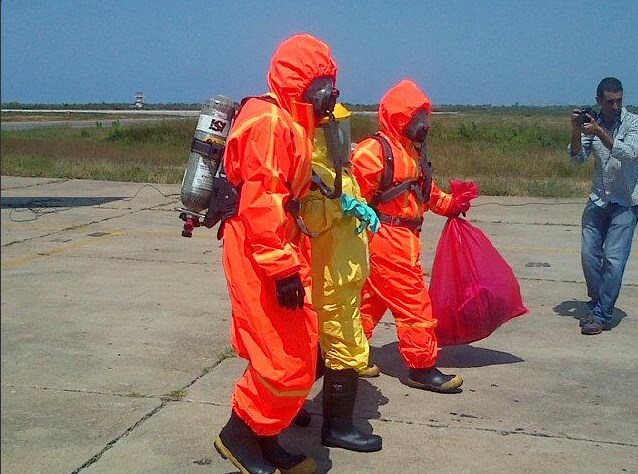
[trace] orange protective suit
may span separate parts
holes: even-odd
[[[399,352],[409,368],[420,369],[433,367],[436,361],[438,346],[434,329],[436,325],[421,262],[420,226],[414,228],[386,223],[382,223],[379,233],[370,236],[371,271],[362,291],[361,317],[366,337],[371,338],[375,327],[386,311],[390,309],[396,321]],[[411,141],[401,133],[415,112],[422,109],[431,114],[431,102],[413,81],[404,80],[390,89],[382,99],[379,106],[379,118],[380,132],[390,143],[395,161],[394,183],[417,178],[419,170],[419,152]],[[450,212],[452,196],[444,192],[433,182],[428,204],[423,204],[414,191],[407,191],[387,202],[378,204],[376,209],[379,214],[406,219],[419,220],[428,209],[445,216]],[[378,140],[369,138],[361,141],[352,153],[353,172],[360,186],[363,195],[369,203],[379,188],[384,167],[383,151]]]
[[[312,105],[301,102],[301,95],[314,78],[326,76],[336,78],[337,67],[326,44],[307,34],[296,35],[282,43],[274,53],[268,75],[269,94],[275,103],[257,98],[250,99],[245,103],[235,121],[227,142],[224,164],[229,181],[240,189],[238,214],[225,222],[224,231],[223,262],[232,306],[232,343],[239,356],[248,360],[247,369],[236,384],[232,397],[232,409],[259,436],[276,435],[290,424],[302,405],[315,380],[318,334],[317,315],[310,302],[309,238],[301,232],[294,218],[284,207],[293,199],[300,199],[308,192],[311,177],[314,122]],[[306,300],[302,309],[287,310],[277,303],[275,280],[292,275],[296,272],[300,274],[306,288]]]

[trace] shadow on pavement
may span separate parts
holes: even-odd
[[[517,363],[524,362],[524,359],[509,353],[470,345],[459,345],[455,346],[449,346],[441,348],[437,361],[437,367],[468,368]]]
[[[446,346],[440,349],[436,365],[439,368],[460,368],[481,367],[493,365],[507,364],[523,362],[525,360],[510,353],[469,345]],[[395,377],[403,381],[407,378],[408,369],[406,368],[398,351],[398,343],[396,341],[374,349],[374,362],[378,365],[384,374]]]
[[[569,316],[579,321],[584,320],[586,317],[589,310],[588,304],[586,301],[572,300],[567,300],[551,308],[559,316]],[[611,328],[614,328],[619,325],[622,320],[627,316],[627,313],[617,308],[614,308],[611,324]]]
[[[0,200],[0,208],[23,208],[27,209],[36,208],[69,207],[94,206],[99,205],[119,200],[128,199],[128,196],[115,196],[111,197],[2,197]]]

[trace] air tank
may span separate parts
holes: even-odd
[[[226,140],[234,117],[235,105],[233,101],[224,95],[218,95],[208,99],[202,107],[191,146],[191,151],[181,185],[181,200],[186,209],[195,212],[200,212],[208,208],[211,196],[213,176],[221,170]]]

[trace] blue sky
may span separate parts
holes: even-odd
[[[615,76],[623,82],[626,104],[638,104],[638,0],[597,1],[441,0],[368,1],[238,0],[1,0],[1,88],[2,102],[50,103],[132,102],[135,90],[142,90],[147,102],[201,102],[210,95],[223,94],[235,99],[266,92],[265,78],[272,53],[281,41],[298,32],[308,32],[329,43],[339,67],[338,86],[346,103],[376,104],[388,88],[403,78],[413,78],[437,104],[549,105],[592,104],[597,84],[602,77]]]

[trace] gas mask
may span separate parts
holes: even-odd
[[[332,112],[335,106],[339,93],[335,86],[335,82],[333,77],[319,77],[314,79],[304,92],[302,96],[302,100],[312,105],[316,122],[321,121],[328,113]]]
[[[424,144],[430,128],[429,118],[425,109],[419,109],[412,117],[403,130],[403,135],[416,144]]]
[[[423,163],[427,163],[427,148],[426,141],[430,126],[429,118],[425,109],[419,109],[412,117],[403,130],[403,135],[415,144],[415,146],[420,153],[420,158]]]
[[[319,180],[314,179],[314,183],[325,196],[331,199],[337,198],[341,195],[342,187],[342,171],[344,166],[348,163],[351,149],[351,128],[350,119],[351,113],[346,107],[339,103],[334,106],[334,111],[330,111],[327,117],[320,122],[319,127],[323,130],[327,153],[327,157],[333,166],[335,171],[335,176],[334,189],[331,190],[327,185]]]
[[[420,108],[412,117],[403,130],[403,135],[407,138],[412,141],[419,152],[420,186],[416,190],[420,200],[425,204],[428,204],[431,191],[432,181],[432,168],[427,155],[427,146],[426,141],[430,126],[429,118],[426,110]]]

